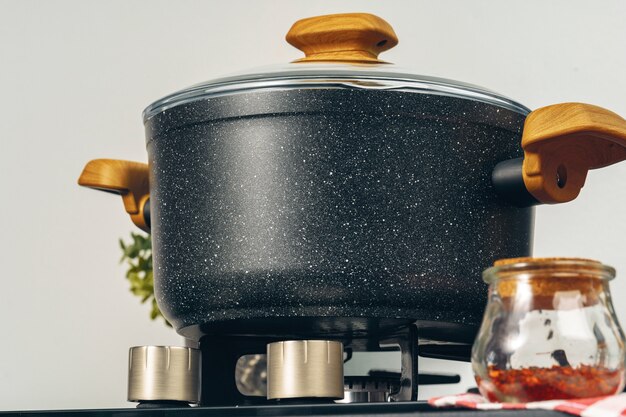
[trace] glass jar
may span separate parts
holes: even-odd
[[[494,266],[484,271],[483,278],[489,285],[488,302],[482,324],[472,350],[472,366],[481,394],[491,401],[510,402],[526,402],[556,399],[596,397],[618,393],[624,388],[624,370],[625,340],[612,305],[608,282],[615,276],[615,269],[596,261],[572,258],[517,258],[497,261]]]

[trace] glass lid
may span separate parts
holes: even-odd
[[[198,84],[167,96],[153,103],[144,110],[144,122],[159,113],[180,105],[215,97],[260,90],[280,90],[302,88],[342,88],[404,91],[440,95],[468,99],[494,105],[525,115],[531,111],[524,106],[506,97],[478,86],[447,79],[418,75],[410,71],[377,59],[380,53],[396,45],[398,40],[391,26],[381,18],[368,14],[357,13],[321,16],[300,20],[293,25],[286,37],[288,42],[305,53],[305,57],[288,64],[261,68]]]

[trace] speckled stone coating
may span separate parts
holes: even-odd
[[[500,161],[521,156],[520,139],[525,115],[474,100],[404,92],[330,88],[247,92],[188,103],[160,113],[145,123],[151,169],[151,204],[156,296],[161,309],[180,334],[197,339],[202,334],[221,333],[283,335],[285,323],[302,333],[368,331],[367,322],[429,322],[433,326],[478,329],[488,293],[480,272],[499,258],[529,256],[533,210],[516,208],[497,197],[489,180],[494,166]],[[334,317],[353,318],[334,321]]]

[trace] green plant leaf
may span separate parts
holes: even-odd
[[[131,293],[140,298],[141,303],[151,302],[150,318],[154,320],[160,316],[168,327],[172,327],[170,323],[166,320],[159,308],[154,295],[153,266],[151,242],[151,236],[131,232],[131,242],[126,242],[122,239],[119,240],[119,244],[122,251],[121,263],[126,262],[127,267],[126,276],[130,286]]]

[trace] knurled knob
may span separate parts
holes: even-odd
[[[189,403],[198,403],[200,399],[201,350],[185,347],[155,346],[139,346],[130,348],[129,357],[128,401],[134,402],[153,401],[179,401]]]
[[[344,395],[343,366],[343,347],[342,342],[318,340],[300,340],[296,341],[284,341],[267,344],[267,399],[318,398],[341,399]]]

